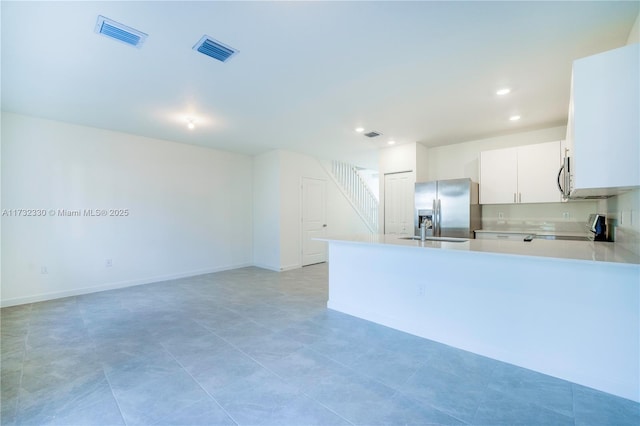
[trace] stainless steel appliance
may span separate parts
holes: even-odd
[[[606,223],[606,218],[604,215],[596,214],[590,214],[587,223],[587,228],[594,241],[608,241]]]
[[[569,154],[569,150],[565,148],[565,151],[562,164],[558,172],[557,181],[558,188],[564,201],[571,200],[605,199],[611,197],[611,195],[577,195],[575,190],[573,188],[573,180],[572,163],[573,159]]]
[[[563,159],[563,163],[560,168],[558,174],[557,178],[557,182],[558,188],[562,195],[563,200],[569,199],[571,190],[571,172],[570,167],[571,159],[568,153],[568,149],[565,149],[565,151]]]
[[[607,231],[606,216],[599,214],[590,214],[586,223],[586,229],[588,232],[586,236],[568,235],[558,235],[548,234],[540,235],[532,234],[526,237],[523,241],[530,241],[534,238],[538,239],[553,240],[585,241],[609,241],[609,237]]]
[[[481,208],[478,195],[478,184],[467,178],[435,181],[414,184],[415,185],[414,236],[421,236],[424,227],[424,235],[428,237],[445,237],[474,238],[474,231],[481,228]]]

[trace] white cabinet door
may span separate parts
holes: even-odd
[[[415,185],[413,172],[385,174],[384,195],[384,216],[385,220],[384,229],[384,234],[413,235],[414,229],[413,220],[414,206],[414,187]]]
[[[506,204],[516,202],[517,186],[517,148],[498,149],[480,152],[480,204]]]
[[[480,204],[546,203],[562,201],[560,192],[557,187],[557,176],[562,161],[560,141],[480,152]]]
[[[557,185],[557,177],[559,169],[561,165],[561,141],[545,143],[518,147],[518,203],[536,203],[559,202],[563,201]]]
[[[638,117],[640,116],[640,69],[640,48],[637,43],[574,61],[572,80],[572,90],[567,137],[570,141],[574,189],[581,191],[576,195],[610,195],[618,193],[615,188],[630,188],[640,186],[640,129]]]

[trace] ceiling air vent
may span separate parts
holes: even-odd
[[[146,39],[148,35],[144,33],[122,24],[100,15],[99,15],[96,23],[95,32],[132,46],[140,48]]]
[[[239,51],[212,38],[206,35],[204,35],[192,48],[197,51],[213,58],[222,62],[225,62],[237,53],[240,52]]]
[[[381,133],[379,132],[374,131],[370,131],[370,132],[364,134],[364,136],[371,138],[376,137],[381,135]]]

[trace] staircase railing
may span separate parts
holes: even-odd
[[[347,198],[361,217],[369,229],[371,233],[378,233],[379,226],[378,221],[378,213],[379,203],[377,199],[358,172],[356,167],[350,164],[336,160],[333,160],[331,168],[332,175]]]

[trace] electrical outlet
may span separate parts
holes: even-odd
[[[46,266],[41,266],[41,274],[48,274],[48,270]]]
[[[562,214],[562,218],[565,220],[569,220],[570,218],[570,213],[568,212],[563,212]]]
[[[504,213],[502,212],[498,212],[498,219],[504,219]]]
[[[106,259],[105,264],[106,267],[111,267],[113,266],[113,262],[112,259]]]
[[[426,288],[425,284],[419,284],[418,287],[418,295],[420,296],[424,296],[426,293]]]

